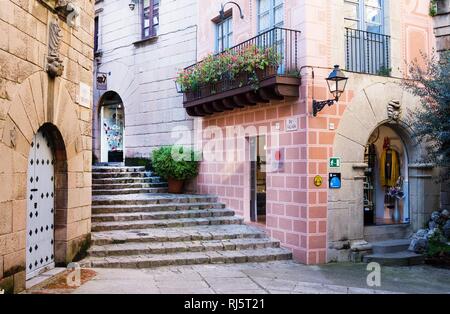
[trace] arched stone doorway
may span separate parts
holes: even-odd
[[[363,194],[364,218],[364,222],[365,226],[376,226],[402,224],[409,224],[410,220],[409,201],[409,164],[408,151],[401,136],[388,124],[383,124],[375,129],[371,135],[365,148],[364,157],[364,163],[368,165],[364,172]]]
[[[123,102],[119,94],[113,91],[107,91],[102,97],[99,104],[99,115],[98,119],[99,123],[99,133],[98,135],[100,147],[100,162],[109,163],[120,163],[124,162],[124,150],[125,120]]]
[[[64,142],[61,134],[56,126],[46,122],[32,138],[28,160],[27,183],[27,203],[26,256],[26,280],[34,277],[45,270],[53,268],[56,263],[65,263],[65,249],[61,255],[61,246],[65,246],[66,240],[65,235],[67,231],[67,156]]]
[[[339,123],[333,146],[333,155],[341,158],[342,189],[328,190],[328,221],[327,228],[329,247],[327,260],[348,260],[349,248],[362,241],[372,242],[406,238],[413,232],[423,227],[432,211],[439,207],[439,185],[434,180],[439,169],[425,162],[425,148],[417,143],[406,119],[406,113],[415,109],[419,102],[417,98],[403,91],[399,85],[394,82],[374,83],[368,86],[366,81],[355,76],[354,81],[355,96],[347,107]],[[380,224],[375,223],[377,217],[375,211],[373,224],[367,224],[365,188],[368,167],[367,146],[375,141],[378,146],[377,156],[380,161],[385,137],[391,137],[397,149],[401,152],[399,166],[404,177],[403,186],[408,197],[403,200],[395,216],[395,200],[392,208],[384,208],[384,196],[386,192],[386,186],[381,186],[379,178],[375,178],[381,202],[378,215]],[[382,130],[380,139],[376,139],[378,130]],[[379,168],[379,164],[374,165]]]

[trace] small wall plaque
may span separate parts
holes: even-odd
[[[297,131],[298,129],[298,118],[288,118],[286,121],[286,132],[290,132]]]

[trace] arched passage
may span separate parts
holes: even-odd
[[[31,142],[28,160],[27,183],[27,197],[26,264],[26,275],[27,279],[34,277],[44,270],[54,267],[56,263],[65,263],[65,251],[67,228],[67,177],[67,156],[65,144],[61,134],[57,127],[50,123],[45,123],[35,134]]]
[[[423,227],[430,212],[439,205],[439,186],[435,184],[434,179],[436,168],[423,162],[425,149],[415,141],[412,131],[407,122],[406,113],[415,109],[418,104],[418,99],[403,91],[399,85],[393,82],[375,83],[369,86],[363,81],[359,82],[355,77],[355,83],[368,86],[356,92],[340,121],[333,146],[333,155],[341,158],[342,189],[328,191],[328,238],[331,246],[339,251],[348,242],[365,240],[369,242],[405,238],[412,232]],[[376,141],[378,162],[371,166],[379,170],[384,141],[385,137],[390,137],[401,154],[399,164],[404,180],[403,184],[409,197],[398,204],[398,210],[395,216],[395,200],[387,205],[394,208],[386,209],[384,201],[387,187],[381,185],[379,176],[374,178],[379,192],[378,196],[374,195],[374,200],[378,199],[380,224],[376,224],[376,206],[373,210],[374,220],[370,226],[367,221],[371,213],[366,213],[367,203],[367,197],[365,189],[367,182],[368,160],[367,151],[368,144]],[[383,132],[377,140],[378,129]],[[333,257],[334,249],[330,249]]]
[[[368,165],[364,172],[363,194],[364,218],[364,222],[365,226],[380,225],[406,224],[410,222],[409,199],[409,158],[408,150],[401,135],[394,130],[389,124],[383,124],[375,129],[371,135],[365,148],[364,157],[364,163]]]
[[[98,108],[98,131],[97,138],[99,139],[98,143],[100,147],[100,162],[107,162],[111,163],[120,162],[124,162],[124,150],[125,120],[123,102],[119,94],[113,91],[108,91],[101,97]]]

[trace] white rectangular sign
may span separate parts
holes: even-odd
[[[80,89],[79,104],[85,107],[90,108],[91,100],[91,89],[88,85],[81,82],[80,83]]]
[[[286,132],[290,132],[297,131],[298,129],[298,119],[296,118],[288,118],[286,121]]]

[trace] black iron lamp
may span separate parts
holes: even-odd
[[[129,6],[130,10],[131,10],[133,11],[138,3],[139,0],[130,0]]]
[[[340,97],[345,90],[347,84],[348,78],[344,74],[338,65],[334,65],[334,69],[326,80],[330,91],[334,98],[335,99],[331,99],[323,101],[319,101],[313,100],[313,115],[315,116],[326,106],[332,106],[336,102],[338,102]]]

